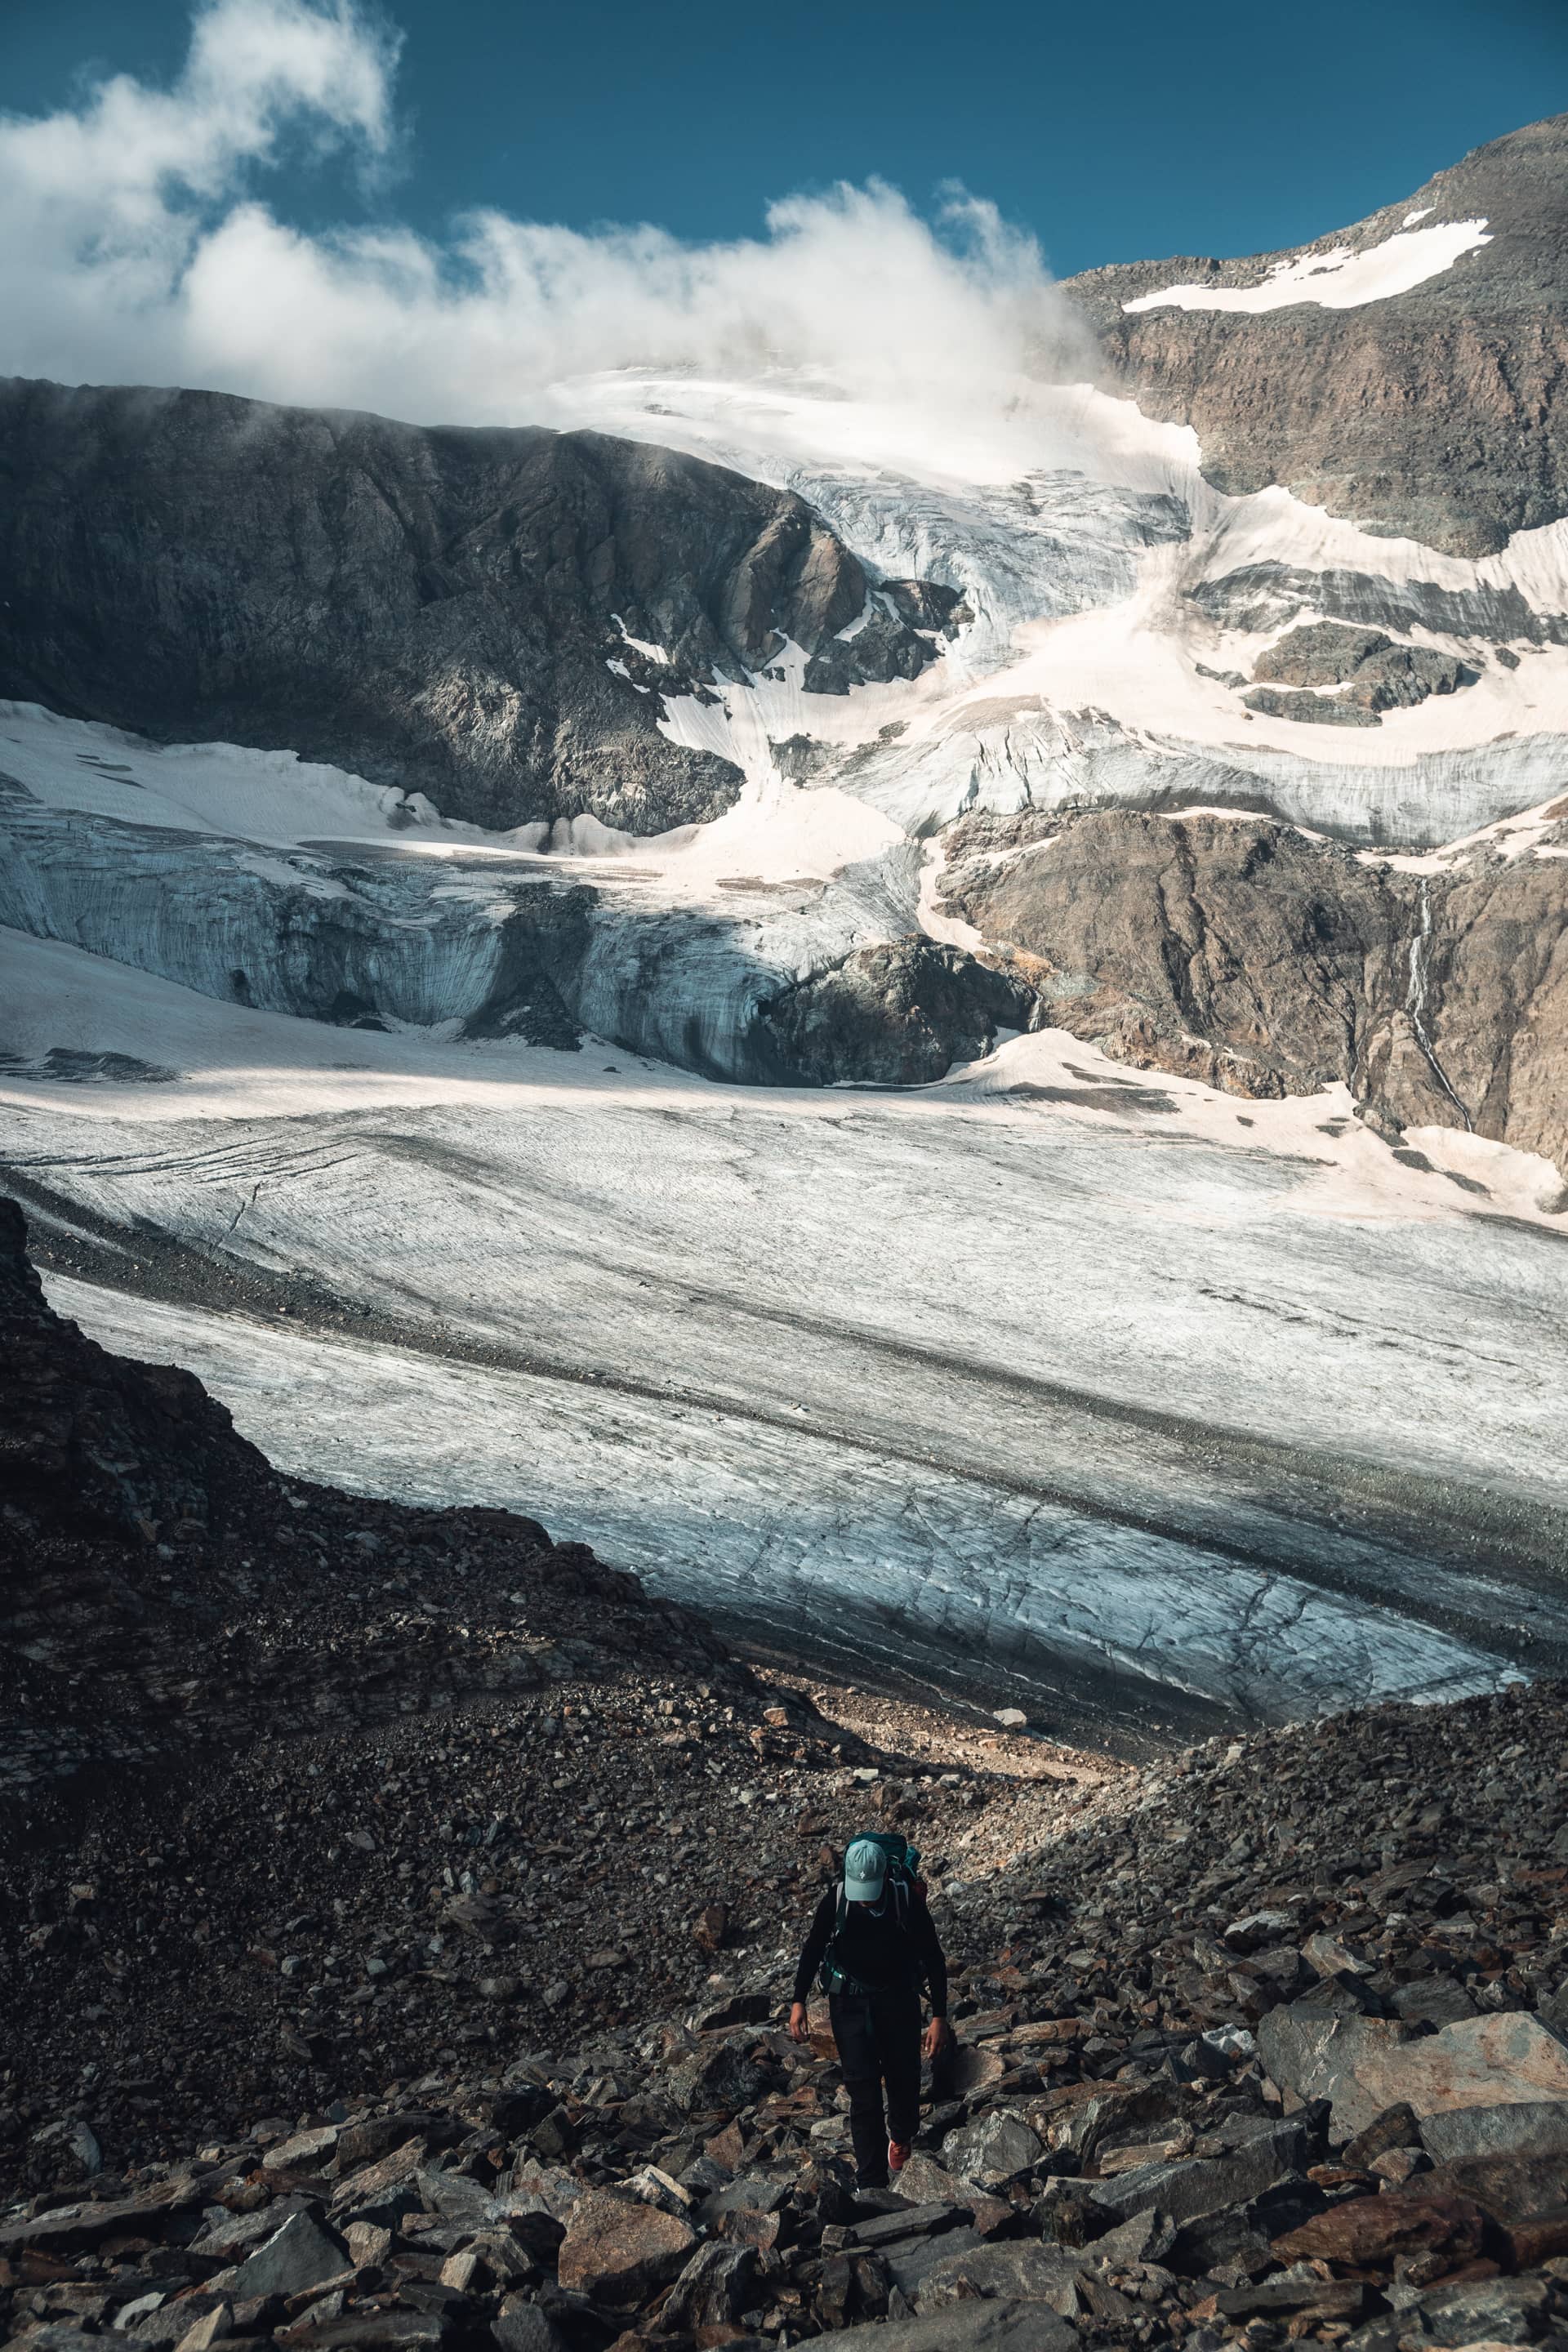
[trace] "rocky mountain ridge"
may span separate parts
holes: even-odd
[[[1113,383],[1135,394],[1145,413],[1195,427],[1205,477],[1233,496],[1277,484],[1367,529],[1458,554],[1481,555],[1568,512],[1568,290],[1562,267],[1568,214],[1568,116],[1557,115],[1491,142],[1363,221],[1289,253],[1224,261],[1194,257],[1113,265],[1067,280],[1067,290],[1099,335]],[[1142,304],[1173,285],[1221,290],[1258,288],[1275,271],[1368,251],[1407,231],[1468,220],[1483,222],[1487,239],[1409,289],[1336,310],[1314,300],[1309,278],[1298,302],[1260,312]]]
[[[731,762],[658,732],[666,695],[705,695],[715,669],[763,671],[789,641],[819,665],[818,691],[919,675],[959,600],[933,583],[894,580],[872,604],[867,571],[799,498],[668,449],[534,427],[431,430],[342,412],[283,408],[221,394],[0,380],[0,564],[10,586],[0,617],[0,695],[174,740],[279,746],[434,798],[445,814],[500,829],[583,814],[640,834],[714,819],[735,802],[742,778]]]

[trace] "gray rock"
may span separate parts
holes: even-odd
[[[300,2200],[280,2199],[250,2213],[234,2214],[222,2208],[210,2209],[207,2224],[192,2243],[190,2252],[224,2263],[235,2263],[275,2235],[291,2214],[306,2210]]]
[[[963,2205],[941,2201],[897,2209],[855,2224],[849,2234],[857,2245],[882,2249],[914,2237],[933,2235],[963,2223],[970,2216]]]
[[[67,2321],[45,2321],[27,2329],[25,2340],[28,2352],[103,2352],[103,2338],[100,2334],[85,2330]]]
[[[506,2297],[495,2320],[491,2323],[490,2333],[501,2352],[567,2352],[566,2341],[545,2312],[535,2303],[512,2294]]]
[[[721,2041],[691,2055],[672,2069],[665,2083],[668,2096],[683,2113],[734,2111],[756,2098],[764,2080],[763,2070],[751,2056],[751,2039]]]
[[[1175,2159],[1146,2166],[1089,2186],[1094,2204],[1126,2218],[1152,2207],[1181,2224],[1250,2201],[1304,2168],[1310,2158],[1307,2130],[1300,2122],[1286,2121],[1263,2125],[1224,2157]]]
[[[660,2314],[660,2326],[669,2333],[723,2326],[732,2323],[747,2304],[756,2269],[755,2249],[713,2241],[700,2247],[679,2274]]]
[[[1477,2014],[1476,2005],[1462,1985],[1448,1978],[1420,1979],[1394,1988],[1388,2001],[1401,2020],[1411,2024],[1429,2023],[1440,2027]]]
[[[1047,2304],[1064,2317],[1074,2317],[1080,2307],[1077,2285],[1085,2267],[1082,2254],[1031,2240],[990,2242],[958,2250],[937,2260],[923,2272],[915,2299],[921,2307],[952,2284],[970,2284],[986,2300],[1000,2298]]]
[[[210,2287],[230,2294],[237,2300],[272,2294],[293,2295],[341,2273],[350,2267],[350,2257],[342,2242],[303,2211],[295,2211],[280,2229],[241,2264],[208,2282]]]
[[[921,2281],[934,2266],[962,2253],[973,2252],[984,2243],[976,2231],[962,2221],[956,2227],[886,2245],[878,2250],[888,2269],[889,2278],[913,2308],[918,2303]]]
[[[112,2325],[116,2331],[121,2332],[135,2329],[141,2322],[157,2313],[164,2304],[166,2296],[163,2291],[153,2291],[134,2298],[121,2306],[115,2315]]]
[[[1005,2109],[994,2109],[948,2135],[942,2144],[942,2160],[951,2172],[987,2188],[1000,2187],[1038,2165],[1046,2150],[1041,2141],[1021,2116]]]
[[[442,2310],[400,2308],[349,2312],[310,2326],[308,2340],[312,2352],[382,2352],[382,2347],[391,2347],[391,2352],[418,2352],[418,2347],[439,2346],[447,2333],[448,2323]]]
[[[1402,2314],[1402,2333],[1415,2334],[1434,2346],[1458,2347],[1482,2342],[1514,2344],[1531,2342],[1542,2331],[1549,2307],[1549,2289],[1545,2280],[1536,2277],[1486,2279],[1424,2294],[1415,2310]],[[1419,2331],[1410,2325],[1419,2313]]]
[[[834,2335],[834,2352],[1075,2352],[1079,2341],[1077,2329],[1040,2302],[998,2301],[959,2302],[922,2316],[862,2324]]]
[[[1568,2155],[1568,2098],[1455,2108],[1428,2115],[1420,2125],[1420,2142],[1436,2164],[1489,2158],[1544,2158]]]
[[[1249,688],[1240,697],[1246,707],[1260,714],[1300,724],[1358,728],[1375,728],[1382,724],[1377,711],[1366,704],[1345,697],[1262,686]]]
[[[707,2224],[721,2215],[743,2210],[764,2215],[776,2211],[785,2201],[789,2193],[787,2183],[770,2179],[763,2176],[747,2174],[717,2187],[704,2200],[700,2209],[701,2220]]]
[[[1387,709],[1415,705],[1433,694],[1451,693],[1473,677],[1457,659],[1428,647],[1397,645],[1381,631],[1331,621],[1300,626],[1258,656],[1253,673],[1259,685],[1241,698],[1247,707],[1279,717],[1319,723],[1362,725],[1378,723],[1377,714]],[[1340,694],[1279,693],[1278,686],[1299,688],[1340,688]]]
[[[262,2159],[263,2169],[270,2171],[295,2169],[314,2172],[323,2169],[335,2152],[339,2136],[336,2126],[327,2126],[296,2134],[268,2148]]]
[[[463,2174],[447,2172],[430,2166],[416,2170],[413,2180],[425,2210],[449,2221],[467,2224],[477,2230],[504,2220],[508,2206],[479,2182]]]

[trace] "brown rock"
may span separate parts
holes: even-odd
[[[1502,548],[1510,532],[1552,520],[1568,508],[1568,458],[1545,420],[1561,407],[1568,365],[1568,321],[1561,272],[1568,140],[1560,116],[1491,141],[1385,210],[1289,254],[1220,261],[1205,257],[1113,265],[1068,281],[1068,290],[1100,332],[1108,365],[1147,413],[1195,427],[1206,477],[1232,495],[1279,482],[1303,501],[1450,553],[1479,555]],[[1485,218],[1490,241],[1406,293],[1341,310],[1303,300],[1260,312],[1125,306],[1179,284],[1256,287],[1281,262],[1321,263],[1329,248],[1375,245],[1398,233],[1411,210],[1442,222]]]
[[[1419,2146],[1420,2131],[1414,2110],[1406,2101],[1386,2109],[1346,2144],[1341,2155],[1345,2168],[1352,2170],[1363,2168],[1388,2150]]]
[[[1331,2209],[1272,2242],[1275,2258],[1287,2263],[1320,2259],[1368,2269],[1388,2266],[1400,2255],[1441,2252],[1447,2268],[1468,2261],[1480,2253],[1486,2220],[1479,2207],[1461,2197],[1405,2193],[1352,2200]]]
[[[701,1949],[710,1953],[717,1953],[727,1938],[730,1926],[729,1907],[722,1900],[716,1900],[704,1906],[697,1915],[692,1930],[694,1939]]]
[[[610,2189],[589,2191],[573,2206],[557,2262],[561,2285],[607,2305],[624,2307],[635,2304],[679,2273],[697,2243],[696,2234],[685,2220]]]

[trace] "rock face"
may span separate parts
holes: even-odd
[[[1034,1010],[1033,992],[1021,980],[960,950],[914,938],[861,950],[776,998],[762,1012],[762,1026],[775,1043],[785,1072],[797,1082],[820,1085],[847,1080],[896,1086],[923,1085],[942,1078],[952,1064],[988,1052],[999,1027],[1026,1028]]]
[[[1548,817],[1541,857],[1479,854],[1429,876],[1413,876],[1263,817],[1182,816],[1107,810],[1072,817],[970,818],[950,835],[944,902],[975,927],[1039,994],[1039,1022],[1062,1027],[1135,1066],[1192,1076],[1232,1093],[1268,1098],[1344,1082],[1372,1120],[1393,1138],[1406,1126],[1458,1125],[1543,1156],[1568,1171],[1568,1075],[1562,1045],[1568,998],[1568,914],[1552,851],[1568,830],[1567,803]]]
[[[1275,1097],[1363,1073],[1376,1013],[1401,987],[1400,959],[1405,929],[1400,895],[1381,874],[1268,819],[1171,818],[1103,811],[1048,827],[1020,821],[973,821],[963,833],[979,854],[968,868],[951,852],[949,902],[990,940],[1019,949],[1052,1021],[1147,1066],[1182,1070],[1235,1092]],[[988,862],[981,845],[1035,830],[1037,843],[1018,856]]]
[[[1500,549],[1512,531],[1542,526],[1568,511],[1568,282],[1563,267],[1568,215],[1568,116],[1555,116],[1479,148],[1404,201],[1294,253],[1229,261],[1187,258],[1103,268],[1067,283],[1097,331],[1114,375],[1148,413],[1196,427],[1205,473],[1220,489],[1242,495],[1277,482],[1302,499],[1382,532],[1410,537],[1448,552],[1476,555]],[[1260,312],[1157,307],[1129,311],[1124,306],[1177,285],[1219,289],[1258,287],[1278,268],[1378,246],[1402,232],[1413,212],[1421,229],[1484,219],[1488,240],[1409,290],[1336,310],[1308,299]]]
[[[790,638],[843,681],[917,674],[956,601],[902,582],[876,608],[864,658],[837,635],[867,611],[868,583],[860,564],[800,499],[693,458],[594,434],[524,429],[424,430],[364,415],[281,408],[209,393],[62,387],[13,379],[0,382],[0,563],[9,585],[0,621],[0,694],[173,740],[279,746],[430,795],[445,813],[499,828],[582,814],[642,834],[716,817],[737,797],[740,772],[712,752],[677,746],[658,730],[666,696],[700,692],[713,670],[763,669]],[[626,640],[659,646],[668,660],[654,660]]]

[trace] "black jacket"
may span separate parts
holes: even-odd
[[[851,1903],[833,1955],[837,1967],[869,1988],[925,1983],[929,1988],[933,2016],[945,2018],[947,2003],[947,1971],[945,1958],[926,1904],[911,1895],[907,1913],[907,1927],[900,1926],[890,1901],[886,1897],[876,1909]],[[793,1999],[804,2003],[834,1934],[840,1890],[836,1884],[826,1890],[819,1902],[797,1967]]]

